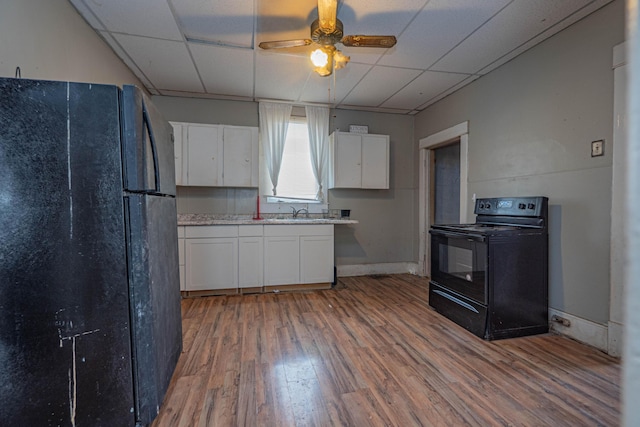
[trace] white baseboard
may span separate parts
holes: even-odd
[[[607,353],[612,356],[620,358],[623,352],[623,346],[624,326],[621,324],[613,321],[609,321],[608,326],[608,349]]]
[[[590,321],[555,309],[549,308],[549,318],[551,330],[597,348],[605,352],[609,351],[608,336],[608,330],[607,326]],[[562,324],[551,320],[554,315],[570,321],[570,326],[565,326]]]
[[[359,276],[377,274],[403,274],[401,273],[417,274],[419,264],[411,262],[404,262],[402,263],[388,263],[370,264],[348,265],[339,265],[336,267],[338,277],[342,277]]]

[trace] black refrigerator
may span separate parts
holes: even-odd
[[[140,426],[149,424],[156,417],[182,349],[173,137],[171,126],[137,87],[0,78],[0,424],[10,426]]]

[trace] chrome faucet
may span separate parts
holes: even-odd
[[[294,218],[297,218],[300,213],[305,212],[308,216],[308,211],[306,208],[302,208],[297,210],[292,206],[291,205],[293,219]]]

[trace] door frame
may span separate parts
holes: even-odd
[[[430,240],[428,232],[432,222],[433,180],[432,176],[433,172],[432,162],[434,149],[459,140],[460,144],[460,223],[467,223],[468,165],[468,120],[452,127],[448,128],[419,140],[420,171],[419,184],[419,237],[420,235],[418,270],[424,276],[428,276],[430,272]]]

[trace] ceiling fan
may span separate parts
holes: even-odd
[[[395,45],[397,41],[396,37],[391,35],[343,35],[343,24],[337,17],[337,6],[338,0],[318,0],[318,18],[312,22],[310,39],[303,39],[260,42],[259,47],[266,50],[273,49],[308,46],[314,43],[320,46],[311,53],[311,60],[315,67],[315,71],[321,76],[328,76],[332,74],[334,68],[339,69],[344,67],[350,59],[334,46],[339,43],[348,47],[370,47],[389,48]]]

